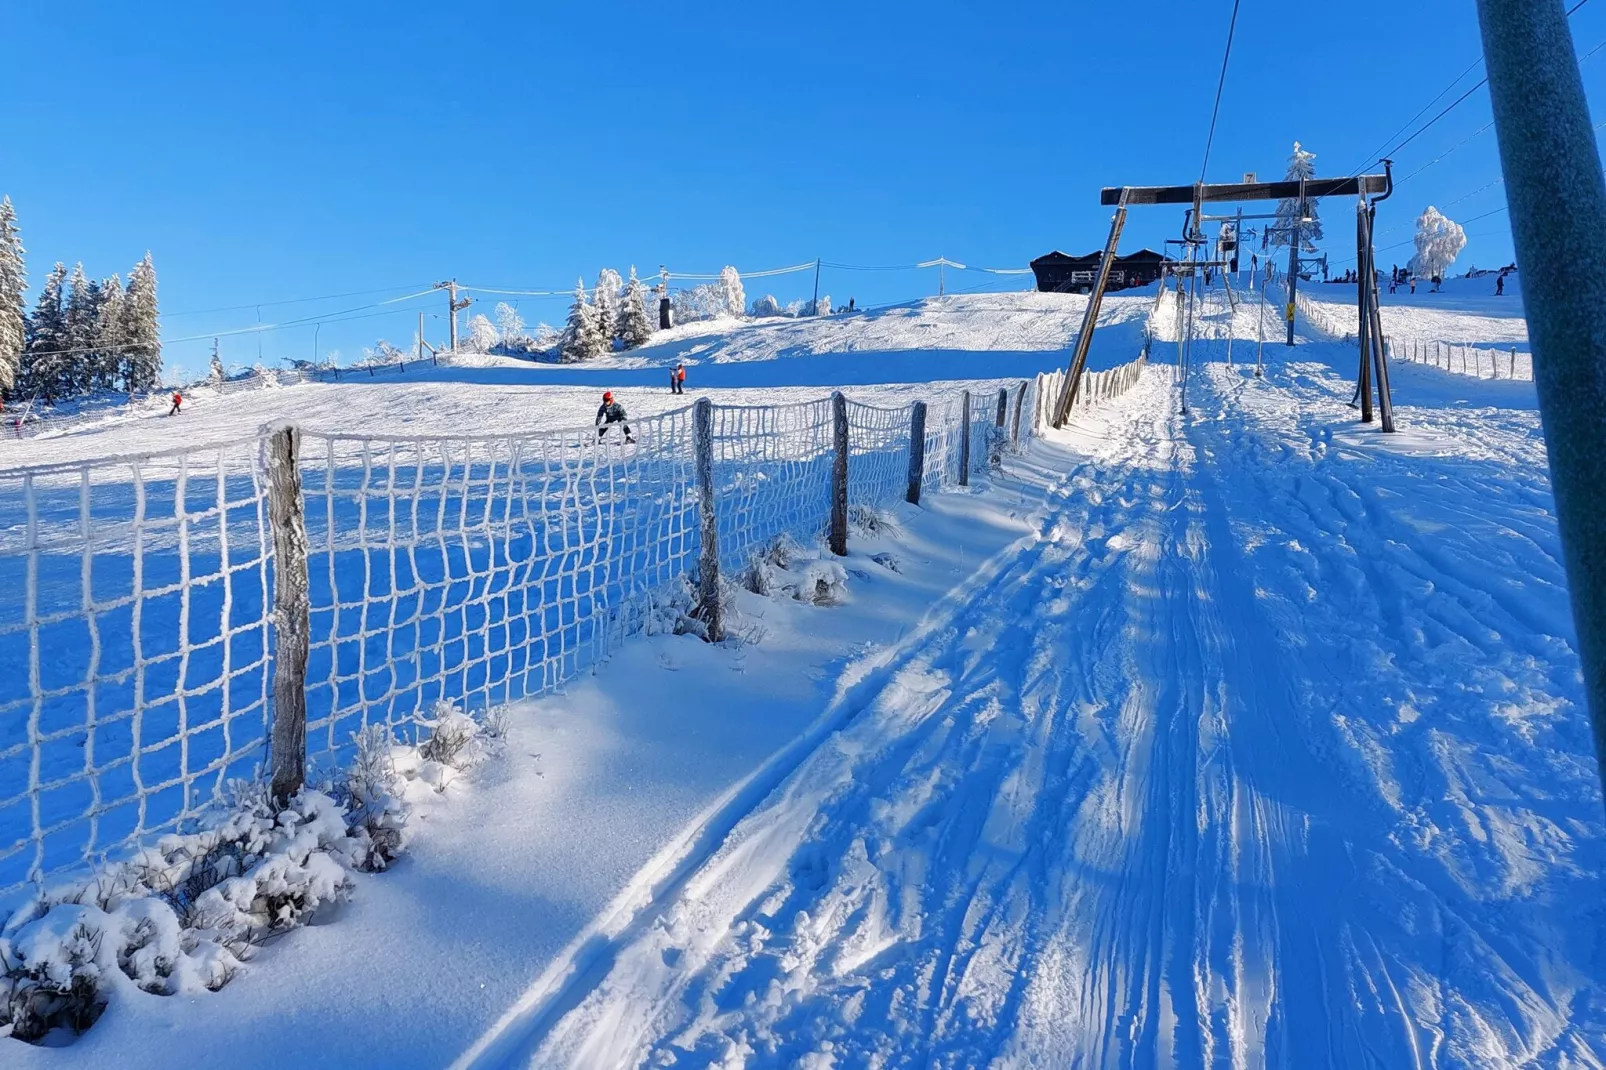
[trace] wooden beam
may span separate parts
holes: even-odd
[[[1199,187],[1192,185],[1145,187],[1106,187],[1101,190],[1100,204],[1115,205],[1119,203],[1124,188],[1128,193],[1127,205],[1154,204],[1193,204],[1197,193],[1200,202],[1235,202],[1261,200],[1277,200],[1299,197],[1301,183],[1296,180],[1245,184],[1210,184]],[[1304,196],[1309,197],[1368,194],[1382,194],[1387,191],[1388,181],[1386,175],[1363,175],[1349,178],[1311,179],[1304,181]]]

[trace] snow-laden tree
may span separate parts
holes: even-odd
[[[828,294],[819,296],[817,301],[811,302],[809,306],[809,315],[826,316],[832,314],[832,301],[830,296]]]
[[[476,314],[468,321],[469,343],[474,353],[490,353],[499,341],[499,333],[488,317],[483,314]]]
[[[1409,264],[1410,271],[1419,277],[1443,277],[1467,243],[1463,227],[1446,217],[1430,204],[1418,219],[1414,242],[1416,251]]]
[[[124,385],[129,392],[155,390],[160,382],[161,358],[156,276],[151,256],[148,252],[132,272],[124,300],[124,351],[122,361]]]
[[[525,352],[530,349],[531,340],[525,329],[525,324],[514,307],[505,302],[501,302],[495,307],[496,326],[501,346],[505,350],[513,352]]]
[[[621,309],[618,336],[626,348],[633,348],[647,343],[654,331],[653,322],[647,311],[646,286],[638,279],[636,269],[632,265],[625,288],[623,304]]]
[[[532,334],[530,344],[532,351],[539,352],[549,352],[555,349],[561,344],[562,332],[544,322],[538,322]]]
[[[600,356],[606,351],[606,341],[600,333],[596,308],[589,299],[582,279],[577,282],[574,300],[570,310],[560,345],[560,357],[565,362],[585,362]]]
[[[721,286],[714,284],[703,284],[674,292],[672,297],[673,323],[681,324],[717,318],[728,314],[727,295]]]
[[[594,291],[593,303],[596,311],[598,329],[604,340],[610,342],[618,335],[620,312],[620,294],[623,283],[618,272],[610,268],[604,268],[599,274]]]
[[[78,394],[112,386],[111,382],[102,380],[100,375],[101,361],[97,343],[97,316],[100,299],[99,284],[88,278],[81,262],[76,264],[69,280],[69,288],[64,300],[64,320],[66,333],[68,393]]]
[[[66,327],[63,294],[68,271],[63,263],[58,262],[47,277],[30,316],[26,321],[25,348],[18,383],[19,392],[50,400],[69,393]]]
[[[102,281],[96,313],[95,344],[97,363],[96,376],[108,389],[116,386],[122,364],[125,341],[125,295],[120,277],[115,274]]]
[[[734,266],[727,265],[721,269],[718,281],[724,299],[725,313],[734,317],[742,317],[746,309],[746,302],[744,290],[739,274]]]
[[[227,378],[226,370],[220,356],[216,341],[214,339],[214,347],[211,355],[208,380],[213,386],[220,386]]]
[[[1316,252],[1315,242],[1322,240],[1323,234],[1315,198],[1281,198],[1276,209],[1275,229],[1270,233],[1270,244],[1274,247],[1286,247],[1297,229],[1302,249],[1307,252]],[[1315,154],[1303,149],[1299,141],[1294,141],[1285,180],[1295,181],[1315,178],[1314,160]]]
[[[15,212],[10,198],[0,199],[0,392],[9,392],[16,387],[26,340],[26,314],[24,298],[26,287],[25,252],[18,231]]]
[[[384,339],[380,339],[371,347],[364,348],[360,366],[371,369],[378,367],[398,364],[405,361],[407,353]],[[485,319],[482,315],[476,319]]]
[[[767,294],[754,300],[752,306],[752,315],[756,317],[771,317],[783,315],[782,307],[774,296]]]

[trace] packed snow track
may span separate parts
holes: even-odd
[[[1171,367],[1157,366],[1116,406],[1098,443],[1043,444],[1008,480],[1059,470],[1034,539],[993,561],[906,641],[831,733],[702,851],[655,875],[639,908],[582,942],[462,1063],[469,1066],[1221,1066],[1252,1067],[1601,1066],[1606,1053],[1602,822],[1538,424],[1531,404],[1400,408],[1405,434],[1392,443],[1355,427],[1345,379],[1321,363],[1287,363],[1262,380],[1220,362],[1197,372],[1186,417],[1177,413]]]

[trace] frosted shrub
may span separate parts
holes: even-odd
[[[772,295],[765,295],[753,300],[751,313],[755,317],[774,317],[784,315],[783,310],[777,299]]]
[[[891,512],[862,505],[850,505],[848,515],[849,524],[860,534],[866,536],[878,536],[895,539],[902,538],[904,530],[898,518]]]
[[[833,606],[840,605],[847,601],[847,574],[843,566],[835,561],[817,560],[804,565],[800,581],[792,588],[792,595],[797,601],[816,606]]]

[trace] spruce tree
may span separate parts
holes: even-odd
[[[720,272],[718,283],[722,295],[725,314],[735,317],[742,317],[746,310],[745,292],[737,270],[734,266],[726,265]]]
[[[598,328],[596,309],[588,299],[583,280],[579,280],[560,345],[560,357],[565,362],[581,362],[593,359],[604,352],[605,344]]]
[[[69,288],[64,301],[64,319],[67,351],[63,363],[66,381],[66,393],[73,395],[87,393],[111,384],[101,382],[98,375],[99,363],[97,348],[96,312],[100,300],[99,285],[88,278],[81,262],[76,264],[69,280]]]
[[[154,390],[160,382],[161,359],[156,278],[151,256],[148,252],[131,274],[124,302],[124,351],[121,363],[124,387],[129,393]]]
[[[115,274],[101,282],[95,324],[96,378],[107,389],[116,389],[123,362],[125,315],[125,295],[120,277]]]
[[[208,380],[213,386],[221,386],[226,379],[226,371],[220,356],[217,339],[214,339],[213,348],[210,359],[210,364]]]
[[[26,339],[26,314],[24,300],[26,281],[24,250],[17,227],[14,208],[8,196],[0,200],[0,393],[13,391],[17,386]]]
[[[1285,247],[1297,231],[1303,251],[1312,252],[1316,250],[1315,242],[1323,239],[1322,227],[1317,212],[1316,199],[1295,197],[1280,199],[1276,211],[1276,229],[1271,232],[1270,243],[1273,247]],[[1299,142],[1295,140],[1284,180],[1297,181],[1316,177],[1313,162],[1316,154],[1303,149]]]
[[[626,286],[619,326],[619,336],[626,348],[633,348],[646,344],[653,332],[653,324],[646,307],[646,288],[637,276],[636,269],[632,265]]]
[[[619,298],[622,281],[618,273],[612,269],[606,268],[599,273],[594,293],[594,306],[596,310],[598,330],[606,348],[611,348],[611,343],[619,334]]]
[[[65,264],[58,262],[47,277],[36,302],[34,311],[26,323],[25,348],[18,385],[19,391],[49,401],[65,395],[68,386],[65,372],[68,355],[63,294],[67,273]]]

